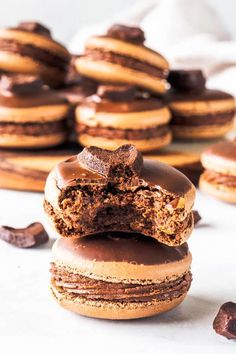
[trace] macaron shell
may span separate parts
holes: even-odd
[[[56,300],[61,306],[67,310],[77,313],[84,316],[98,318],[102,319],[119,320],[128,320],[132,319],[148,317],[156,315],[170,310],[174,308],[180,304],[184,300],[186,293],[177,298],[171,300],[157,301],[148,302],[140,303],[122,303],[118,304],[114,302],[110,301],[109,302],[103,301],[87,301],[82,298],[77,297],[76,299],[72,299],[67,297],[63,292],[59,292],[57,288],[51,285],[52,294]]]
[[[112,38],[103,36],[98,37],[90,37],[86,42],[86,49],[99,49],[113,52],[122,55],[134,58],[138,60],[147,62],[151,65],[155,66],[164,70],[169,70],[169,65],[167,61],[163,56],[156,52],[142,45],[137,45],[127,42]]]
[[[0,70],[26,74],[40,75],[45,81],[45,82],[54,87],[60,85],[64,80],[66,74],[54,67],[48,66],[38,62],[33,59],[29,57],[24,57],[17,54],[4,52],[0,50]]]
[[[103,127],[108,127],[116,129],[135,129],[145,129],[167,124],[169,123],[171,116],[169,109],[166,107],[161,107],[160,109],[140,111],[140,112],[117,113],[105,112],[96,112],[85,105],[79,105],[76,110],[76,121],[79,123],[83,123],[87,125],[92,127],[96,126]]]
[[[216,124],[218,125],[211,124],[207,125],[207,124],[197,126],[177,125],[171,124],[171,128],[174,138],[181,139],[211,139],[221,137],[233,129],[234,123],[232,119],[232,122],[225,123],[222,125]]]
[[[227,175],[234,176],[236,177],[236,142],[226,141],[212,146],[202,153],[201,160],[203,167],[207,169]]]
[[[199,185],[200,189],[205,193],[210,195],[225,202],[236,204],[236,189],[230,188],[225,186],[221,184],[222,185],[213,184],[206,181],[203,174],[200,178]]]
[[[225,99],[214,100],[194,101],[174,101],[169,103],[169,105],[173,112],[177,114],[181,114],[182,116],[201,115],[214,114],[228,112],[235,110],[235,100],[232,98],[229,98]]]
[[[108,139],[104,137],[97,137],[91,136],[87,134],[80,134],[78,137],[78,142],[83,146],[96,146],[101,148],[110,150],[114,150],[121,146],[125,144],[130,144],[135,145],[138,150],[142,152],[157,150],[167,145],[171,142],[172,138],[171,130],[164,135],[156,138],[144,139],[135,140],[115,139]]]
[[[64,119],[68,112],[69,108],[67,104],[62,105],[50,105],[20,108],[8,107],[0,106],[0,122],[26,123],[39,122],[39,123],[46,122],[51,122],[58,121]]]
[[[27,148],[34,149],[50,147],[54,146],[59,145],[65,141],[66,137],[65,131],[60,133],[48,134],[46,135],[38,136],[22,135],[24,134],[19,135],[9,134],[1,134],[0,137],[0,147],[15,148]]]
[[[95,61],[87,57],[82,57],[77,59],[75,65],[77,69],[82,75],[87,76],[98,81],[105,82],[109,82],[124,83],[129,84],[136,85],[149,90],[156,93],[160,94],[164,94],[166,91],[166,85],[165,80],[154,77],[146,73],[136,70],[132,69],[116,64],[111,63],[104,61]]]

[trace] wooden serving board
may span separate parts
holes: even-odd
[[[34,191],[43,192],[45,183],[48,173],[53,169],[56,164],[81,151],[81,148],[77,146],[65,146],[63,147],[49,150],[35,151],[12,151],[0,150],[0,188],[28,191]],[[182,151],[168,150],[160,152],[154,152],[146,155],[145,157],[167,163],[175,167],[185,174],[196,184],[202,169],[200,162],[200,153],[187,153]]]

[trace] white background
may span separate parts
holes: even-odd
[[[40,20],[51,27],[56,38],[62,40],[66,43],[75,33],[80,28],[86,25],[103,20],[115,14],[119,11],[122,11],[134,4],[137,4],[141,0],[0,0],[1,5],[0,16],[0,27],[14,25],[20,21],[27,19],[36,19]],[[236,37],[236,23],[235,19],[236,7],[236,0],[208,0],[223,19],[226,25],[234,36]]]

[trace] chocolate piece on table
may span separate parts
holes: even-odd
[[[201,219],[202,219],[201,216],[197,210],[193,210],[194,225],[198,224]]]
[[[47,37],[51,37],[51,33],[50,30],[41,24],[37,22],[33,21],[26,21],[19,23],[20,24],[16,27],[19,29],[23,29],[22,30],[36,33]]]
[[[38,222],[37,222],[30,224],[28,227],[24,228],[19,228],[17,229],[12,227],[6,226],[1,226],[0,229],[0,239],[8,243],[20,248],[26,248],[35,247],[48,242],[49,238],[42,224]]]
[[[205,88],[206,79],[205,78],[201,70],[171,70],[168,77],[168,81],[172,87],[173,88],[180,91],[195,90],[200,91]]]
[[[217,334],[219,334],[227,338],[228,339],[236,339],[236,303],[231,302],[227,302],[222,305],[213,323],[213,327]]]
[[[135,86],[125,85],[100,85],[97,90],[97,94],[100,98],[105,99],[112,101],[120,101],[122,102],[131,101],[135,98],[136,92],[136,88]]]
[[[14,94],[19,95],[27,95],[27,94],[31,95],[36,92],[38,92],[42,89],[43,85],[43,82],[40,77],[31,75],[15,74],[13,75],[2,75],[0,81],[0,89],[3,91],[8,91]]]
[[[133,43],[136,44],[143,44],[145,40],[145,36],[143,31],[140,28],[136,27],[131,27],[123,25],[117,24],[115,24],[108,29],[107,34],[110,37],[119,39],[124,41],[128,41]]]

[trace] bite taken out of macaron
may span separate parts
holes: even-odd
[[[66,118],[69,110],[69,106],[66,100],[59,97],[57,93],[48,87],[44,86],[42,81],[39,77],[35,76],[16,74],[10,75],[2,75],[0,81],[0,147],[5,148],[26,148],[33,149],[50,147],[59,145],[66,140]]]
[[[199,140],[217,138],[223,136],[233,128],[236,104],[233,96],[223,91],[210,89],[206,87],[206,80],[201,70],[174,70],[170,72],[168,79],[171,87],[167,95],[167,98],[172,115],[171,126],[174,138],[183,140],[187,139],[195,139]]]
[[[65,47],[54,40],[51,35],[50,30],[39,23],[31,21],[26,22],[22,22],[17,26],[13,28],[0,29],[0,70],[16,73],[35,75],[37,75],[41,77],[45,83],[53,87],[57,87],[63,84],[65,79],[70,59],[70,55]]]
[[[141,154],[133,145],[124,145],[115,151],[104,150],[96,147],[85,148],[82,152],[57,165],[49,175],[46,183],[44,208],[51,224],[58,234],[63,237],[81,237],[92,234],[111,231],[135,232],[152,237],[169,246],[176,246],[184,243],[191,233],[194,225],[192,211],[195,195],[195,189],[191,182],[180,172],[168,165],[143,159]]]
[[[153,316],[174,308],[183,301],[191,284],[192,277],[190,272],[191,256],[186,243],[177,247],[169,247],[160,243],[153,239],[139,234],[128,234],[115,232],[102,234],[76,239],[58,239],[53,246],[53,259],[51,265],[51,290],[55,299],[63,308],[85,316],[105,319],[120,320],[125,320]]]
[[[158,53],[150,49],[144,45],[145,38],[144,33],[140,28],[121,25],[113,25],[105,35],[89,37],[85,44],[85,54],[76,60],[76,64],[77,70],[82,74],[100,82],[134,85],[160,95],[164,94],[166,90],[166,79],[169,69],[169,65],[166,59]]]
[[[171,140],[171,131],[169,127],[169,122],[171,118],[170,112],[166,104],[159,98],[151,96],[149,93],[138,90],[135,86],[121,85],[99,85],[97,93],[89,97],[80,105],[76,108],[76,123],[77,139],[80,144],[84,146],[88,146],[92,145],[111,150],[115,150],[120,146],[126,144],[134,144],[140,152],[157,150],[169,144]]]
[[[213,145],[206,149],[202,154],[202,163],[205,170],[201,176],[199,185],[202,191],[220,200],[231,203],[236,203],[236,141],[225,141],[220,143]]]

